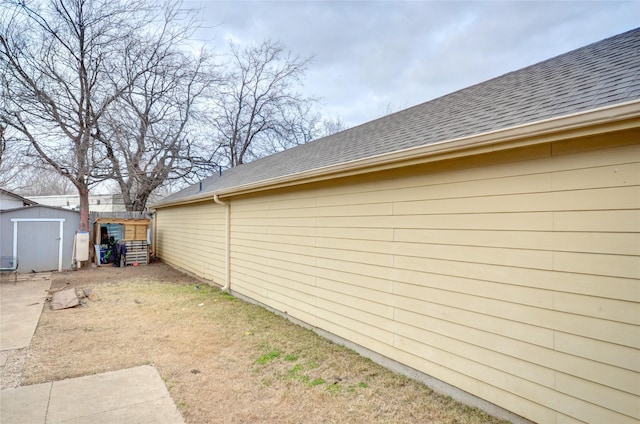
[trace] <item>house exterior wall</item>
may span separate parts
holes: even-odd
[[[171,265],[205,279],[220,283],[224,280],[225,270],[225,209],[212,201],[197,204],[163,209],[156,214],[155,221],[155,246],[156,256]]]
[[[58,261],[58,246],[59,222],[18,222],[18,255],[19,265],[18,272],[29,272],[33,269],[39,271],[57,269]],[[63,228],[62,268],[71,270],[74,238],[79,225],[79,212],[70,211],[37,205],[28,207],[0,212],[0,256],[13,256],[13,219],[64,219]]]
[[[227,199],[231,205],[231,290],[278,311],[410,367],[536,422],[603,422],[632,423],[640,419],[640,159],[640,133],[635,132],[551,143],[336,181]],[[157,211],[159,255],[172,264],[206,277],[211,272],[203,267],[220,263],[224,208],[202,203]],[[194,251],[209,253],[187,261],[186,244]]]
[[[89,194],[89,208],[90,212],[104,213],[113,212],[125,212],[126,210],[122,196],[117,194]],[[80,206],[80,200],[79,195],[52,195],[50,196],[28,196],[29,199],[40,204],[74,210],[79,210]]]
[[[24,204],[22,200],[11,195],[0,192],[0,210],[4,210],[22,207]]]

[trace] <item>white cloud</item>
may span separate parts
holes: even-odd
[[[225,39],[230,37],[237,43],[259,42],[267,39],[280,40],[296,54],[314,57],[306,75],[304,93],[322,98],[323,112],[329,116],[339,116],[345,123],[356,125],[395,110],[408,107],[622,32],[640,26],[640,2],[436,2],[292,1],[286,2],[264,1],[205,1],[185,3],[189,6],[203,4],[203,21],[211,27],[201,38],[211,38],[218,52],[226,49]]]

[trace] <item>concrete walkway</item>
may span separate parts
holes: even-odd
[[[0,282],[0,350],[22,349],[29,345],[38,323],[47,294],[46,290],[50,288],[51,282],[50,277],[52,273],[40,273],[38,274],[27,274],[17,282],[3,278]]]
[[[157,423],[176,424],[184,422],[156,369],[151,366],[142,366],[134,368],[65,380],[7,389],[0,391],[0,420],[1,424],[46,423],[84,423],[99,424],[126,423],[130,424]]]
[[[134,423],[145,424],[150,423],[182,424],[184,421],[156,369],[150,365],[64,380],[0,390],[0,424],[84,423],[99,424]],[[16,283],[4,280],[0,282],[0,368],[5,366],[7,353],[28,347],[37,326],[51,281],[47,276],[34,276]]]

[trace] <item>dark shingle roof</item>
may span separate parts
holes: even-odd
[[[204,181],[201,193],[197,184],[165,198],[160,204],[176,201],[207,192],[213,193],[288,175],[411,148],[512,127],[640,99],[640,27],[536,64],[452,93],[330,136],[225,171],[221,177],[215,176]]]

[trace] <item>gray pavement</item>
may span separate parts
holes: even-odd
[[[46,423],[74,423],[108,424],[117,423],[140,424],[153,423],[176,424],[184,422],[156,369],[151,365],[138,367],[83,377],[14,388],[0,391],[0,420],[1,424]]]
[[[29,345],[38,323],[46,296],[51,284],[49,273],[37,277],[15,282],[3,279],[0,283],[0,350],[22,349]]]
[[[152,423],[180,424],[184,421],[159,374],[153,366],[147,365],[128,369],[64,380],[0,390],[0,424],[90,423],[94,424],[137,423],[141,424]],[[24,349],[29,345],[38,323],[50,284],[49,278],[32,277],[16,283],[5,281],[0,282],[0,368],[4,367],[8,356],[17,349]]]

